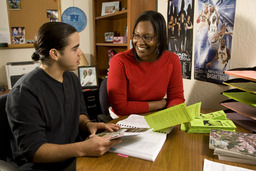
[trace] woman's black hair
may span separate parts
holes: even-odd
[[[68,38],[69,36],[77,31],[74,27],[68,24],[60,22],[49,22],[44,24],[39,28],[39,29],[35,36],[34,45],[36,51],[33,53],[32,58],[33,60],[38,61],[39,59],[43,62],[41,63],[45,63],[48,61],[49,55],[49,51],[53,48],[54,48],[62,53],[64,49],[68,44]]]
[[[167,31],[166,27],[167,27],[165,20],[162,14],[155,11],[145,11],[139,16],[135,22],[135,24],[133,30],[133,34],[134,34],[136,26],[137,26],[139,22],[144,21],[150,21],[152,24],[154,28],[155,32],[157,36],[157,46],[155,52],[157,55],[157,59],[160,58],[163,52],[168,49],[167,38]],[[137,54],[135,48],[134,49],[133,47],[133,52],[135,60],[138,62],[140,61],[140,57]],[[134,43],[133,46],[134,47]]]

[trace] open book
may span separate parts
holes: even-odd
[[[156,132],[152,132],[154,131],[150,130],[145,133],[134,136],[124,137],[122,137],[122,142],[118,144],[117,144],[110,149],[111,152],[119,153],[133,157],[140,158],[146,160],[154,161],[155,160],[163,145],[166,139],[167,135],[172,129],[174,127],[170,127],[165,133]],[[144,116],[133,114],[127,118],[116,123],[119,125],[123,128],[150,128],[145,119]]]
[[[135,136],[123,137],[121,143],[117,144],[110,149],[111,152],[120,153],[126,155],[143,159],[153,161],[155,160],[163,145],[166,139],[168,133],[172,130],[173,126],[186,122],[192,121],[192,117],[188,111],[186,105],[183,103],[157,112],[144,116],[133,114],[127,118],[116,123],[123,128],[153,128],[153,131],[151,130],[145,133]]]

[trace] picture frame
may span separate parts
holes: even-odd
[[[25,36],[25,27],[11,27],[12,43],[13,44],[24,44],[26,43]]]
[[[105,42],[113,42],[114,36],[114,32],[105,32],[104,34],[104,38]]]
[[[81,85],[83,89],[97,88],[99,86],[98,79],[97,67],[95,66],[79,66],[78,69],[78,77]]]
[[[10,10],[20,10],[21,8],[21,4],[20,0],[8,0],[9,11]]]
[[[118,1],[114,1],[110,2],[103,2],[102,5],[102,9],[101,16],[102,16],[118,12],[120,9],[120,2]]]

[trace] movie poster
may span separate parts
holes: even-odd
[[[224,71],[229,70],[232,57],[231,52],[233,31],[234,27],[235,10],[236,0],[198,0],[198,8],[196,21],[195,26],[196,30],[195,37],[195,50],[194,61],[194,75],[195,79],[210,82],[221,84],[224,81],[228,80],[228,75],[224,74]]]
[[[178,55],[181,63],[182,73],[183,78],[190,79],[191,79],[192,60],[193,40],[193,33],[194,25],[193,21],[194,15],[194,0],[169,0],[168,3],[168,21],[167,25],[168,29],[168,49]]]

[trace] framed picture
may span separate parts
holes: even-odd
[[[114,13],[119,11],[120,6],[120,2],[118,1],[114,1],[112,2],[106,2],[102,3],[102,9],[101,16],[102,16]]]
[[[114,36],[114,32],[105,32],[104,34],[104,38],[105,42],[113,42]]]
[[[9,8],[11,10],[20,10],[21,8],[20,9],[21,4],[20,0],[8,0]]]
[[[78,69],[78,75],[82,88],[94,88],[98,87],[98,82],[97,67],[95,66],[79,66]]]
[[[12,35],[12,44],[24,44],[26,43],[25,38],[25,27],[11,27]]]

